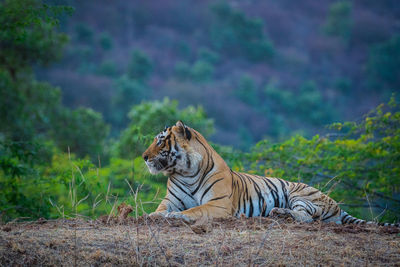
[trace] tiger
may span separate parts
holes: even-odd
[[[276,216],[288,216],[299,222],[311,222],[315,221],[332,222],[339,224],[376,224],[352,216],[341,209],[335,200],[313,187],[300,182],[290,182],[280,178],[266,177],[237,172],[229,168],[227,164],[199,132],[189,127],[179,120],[171,127],[166,126],[164,130],[157,135],[152,143],[142,155],[150,174],[162,173],[168,177],[166,195],[155,211],[149,214],[150,217],[158,216],[181,219],[189,223],[233,216],[237,217]],[[379,225],[400,227],[399,223],[395,224],[384,223]]]

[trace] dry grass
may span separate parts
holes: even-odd
[[[389,228],[369,226],[342,226],[322,223],[300,224],[283,219],[258,218],[217,220],[211,223],[192,227],[176,220],[154,219],[143,217],[136,219],[129,217],[122,222],[118,217],[110,219],[106,216],[95,221],[71,220],[40,221],[24,223],[11,223],[1,226],[0,235],[0,265],[76,265],[80,266],[91,265],[160,265],[183,266],[214,265],[218,266],[235,265],[246,266],[261,265],[339,265],[362,266],[370,265],[393,266],[400,266],[400,230],[396,228]]]

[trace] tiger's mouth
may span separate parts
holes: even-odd
[[[150,173],[153,174],[157,174],[161,172],[162,171],[167,168],[167,160],[163,159],[154,159],[150,161],[146,161],[146,164],[148,168]]]

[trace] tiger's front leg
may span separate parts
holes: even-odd
[[[195,207],[179,212],[170,212],[166,214],[166,218],[175,218],[182,219],[187,222],[190,223],[200,220],[203,221],[208,221],[214,218],[226,218],[231,216],[232,212],[231,203],[225,200],[219,200],[217,201],[212,201],[202,205]]]
[[[160,204],[156,210],[148,215],[151,217],[165,217],[165,216],[168,212],[168,200],[164,199]]]

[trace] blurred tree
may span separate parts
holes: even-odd
[[[56,32],[55,27],[59,24],[55,16],[57,14],[64,11],[71,12],[71,8],[61,6],[57,7],[51,7],[43,4],[38,0],[7,0],[0,2],[0,68],[7,71],[15,81],[19,72],[30,72],[32,64],[38,64],[45,65],[60,58],[62,49],[68,40],[67,35]]]
[[[181,80],[185,80],[190,79],[191,75],[191,68],[189,64],[186,62],[180,61],[176,63],[174,69],[175,75]]]
[[[206,61],[202,60],[199,60],[195,62],[191,70],[191,76],[193,81],[198,82],[205,82],[211,80],[212,76],[214,72],[214,68],[211,64]]]
[[[125,127],[128,121],[127,115],[132,106],[139,103],[144,100],[148,98],[151,94],[150,89],[144,84],[138,81],[132,79],[125,75],[115,80],[114,84],[116,92],[112,98],[113,120],[114,125],[120,128]]]
[[[386,42],[379,44],[373,46],[370,51],[367,66],[367,70],[369,85],[369,87],[376,91],[381,90],[385,90],[391,92],[396,91],[396,92],[400,91],[400,35],[396,35]]]
[[[96,160],[98,156],[102,154],[105,141],[109,131],[109,126],[105,124],[101,114],[88,108],[79,108],[75,110],[63,109],[57,117],[57,121],[53,123],[52,137],[56,144],[62,151],[67,152],[69,147],[70,152],[82,157],[89,155]]]
[[[349,78],[343,77],[341,78],[339,78],[334,81],[334,85],[333,85],[335,89],[336,89],[341,93],[345,95],[349,95],[351,92],[352,86],[352,82]]]
[[[247,104],[256,106],[259,102],[258,103],[257,91],[257,87],[253,79],[248,75],[243,75],[240,80],[238,86],[234,91],[235,95],[245,103]]]
[[[214,4],[211,9],[216,19],[211,29],[211,38],[213,46],[219,51],[235,56],[241,56],[255,62],[266,61],[270,60],[275,52],[273,46],[264,33],[263,28],[264,26],[262,20],[246,17],[244,13],[232,8],[227,3],[223,2],[222,3]]]
[[[101,34],[99,40],[100,45],[104,51],[105,50],[108,51],[112,49],[113,47],[113,41],[111,36],[106,32],[105,32]]]
[[[80,23],[75,26],[76,36],[77,40],[82,43],[91,44],[93,43],[93,39],[94,33],[93,29],[88,25],[84,23]]]
[[[296,112],[300,112],[303,118],[307,118],[310,122],[316,125],[322,125],[330,123],[332,115],[333,109],[329,104],[324,101],[321,94],[316,85],[314,81],[307,81],[302,84],[300,88],[300,93],[297,97],[296,102]]]
[[[212,64],[205,60],[197,60],[192,66],[185,62],[180,61],[176,63],[174,70],[175,74],[179,80],[190,80],[195,83],[200,83],[207,82],[211,80],[214,73],[214,67]]]
[[[153,67],[149,57],[143,52],[139,50],[135,49],[136,50],[133,50],[130,62],[128,66],[128,70],[127,71],[129,78],[134,79],[141,81],[143,81],[147,79],[152,71]]]
[[[131,122],[127,129],[123,131],[119,140],[116,146],[116,153],[120,156],[126,158],[134,158],[141,155],[157,134],[167,125],[171,126],[175,124],[177,120],[182,120],[187,125],[201,132],[206,138],[214,132],[213,120],[207,118],[202,106],[197,107],[189,106],[184,109],[178,109],[178,101],[170,101],[167,97],[162,101],[143,102],[142,104],[134,106],[129,113],[129,118]]]
[[[337,1],[330,6],[328,16],[324,25],[323,26],[323,30],[325,34],[332,36],[336,36],[341,38],[347,42],[350,38],[353,25],[353,21],[351,16],[352,8],[352,3],[349,1]]]
[[[118,72],[116,63],[114,61],[110,60],[104,60],[98,67],[96,72],[101,75],[109,76],[110,77],[114,77],[116,76]]]
[[[212,51],[207,48],[200,48],[198,51],[198,57],[199,59],[207,62],[214,65],[218,63],[220,59],[220,57],[218,54],[218,53]]]
[[[44,202],[40,194],[28,195],[34,192],[39,193],[42,188],[39,182],[37,165],[47,161],[53,147],[50,142],[46,139],[54,121],[60,105],[60,91],[46,83],[35,81],[32,72],[33,64],[47,65],[61,56],[61,51],[67,40],[66,35],[58,33],[56,29],[58,22],[56,15],[64,11],[70,12],[71,8],[61,7],[51,7],[34,0],[24,0],[12,1],[0,1],[0,141],[0,187],[2,191],[0,198],[0,210],[5,211],[12,216],[25,215],[39,216],[48,213],[48,208],[41,209],[39,203]],[[20,188],[21,184],[27,184],[30,190],[24,190]]]

